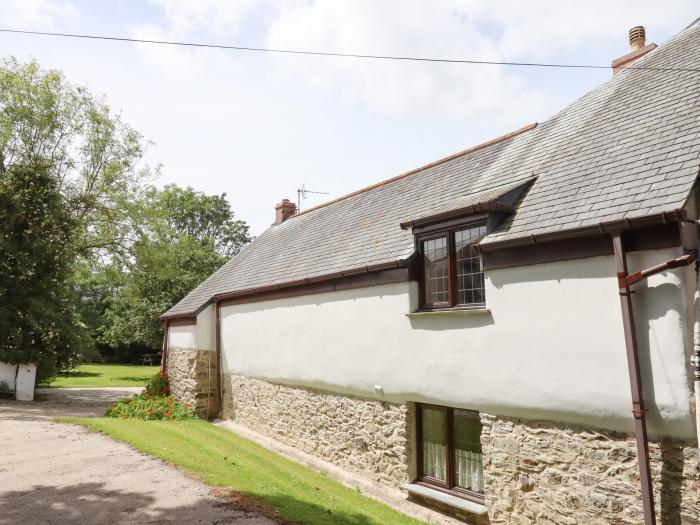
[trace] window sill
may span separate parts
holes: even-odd
[[[407,317],[412,318],[436,316],[468,316],[489,314],[490,310],[484,307],[483,308],[459,309],[460,308],[428,310],[421,310],[405,314]]]
[[[481,504],[442,492],[425,486],[412,483],[413,484],[405,484],[400,487],[405,490],[410,494],[414,495],[443,504],[475,515],[482,516],[487,514],[487,510],[486,506]]]

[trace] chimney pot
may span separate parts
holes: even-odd
[[[629,66],[642,57],[657,47],[656,44],[646,44],[645,28],[642,26],[635,26],[629,30],[629,38],[630,50],[627,54],[612,61],[611,66],[613,70],[613,74],[617,74],[621,70]]]
[[[635,51],[644,48],[646,44],[646,37],[645,30],[644,26],[635,26],[629,30],[629,42],[631,51]]]
[[[274,224],[279,224],[283,222],[296,213],[296,204],[285,198],[279,203],[275,207],[275,220]]]

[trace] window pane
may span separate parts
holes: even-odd
[[[476,492],[483,492],[483,464],[480,438],[481,428],[480,422],[473,413],[467,411],[454,409],[454,456],[455,482],[456,486]]]
[[[446,456],[447,432],[447,411],[429,407],[421,407],[422,423],[422,435],[423,475],[447,481]]]
[[[447,241],[447,237],[441,237],[423,242],[424,276],[425,304],[444,303],[448,301],[448,270]]]
[[[481,226],[455,232],[455,256],[456,266],[457,304],[481,304],[485,302],[483,273],[480,258],[474,247],[477,242],[486,235],[486,226]]]

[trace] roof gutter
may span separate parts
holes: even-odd
[[[496,241],[478,244],[478,250],[482,253],[487,253],[509,248],[535,245],[547,242],[597,234],[608,233],[614,234],[626,230],[654,224],[674,222],[685,220],[687,215],[685,209],[678,209],[667,212],[641,217],[604,222],[594,225],[528,236],[500,241]]]
[[[617,269],[618,284],[622,314],[631,391],[632,399],[632,409],[640,475],[644,520],[645,525],[656,525],[652,479],[650,469],[646,415],[647,410],[644,405],[638,348],[631,295],[633,293],[630,288],[634,284],[642,281],[652,275],[671,269],[689,265],[695,261],[697,254],[687,254],[633,274],[629,274],[625,249],[622,240],[622,231],[613,232],[613,247]]]

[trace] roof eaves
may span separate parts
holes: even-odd
[[[400,224],[401,228],[405,230],[416,228],[448,220],[466,216],[472,214],[482,212],[496,212],[511,213],[515,211],[515,206],[497,202],[497,199],[487,202],[479,203],[418,219],[405,221]]]
[[[685,220],[687,213],[685,209],[677,209],[646,216],[609,221],[605,221],[594,225],[536,234],[499,241],[488,235],[477,245],[480,252],[488,253],[510,248],[535,245],[547,242],[603,233],[612,233],[643,226]]]

